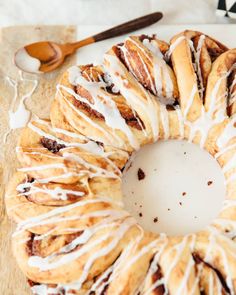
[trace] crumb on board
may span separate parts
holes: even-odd
[[[212,185],[213,181],[208,181],[207,184],[208,186]]]
[[[185,196],[186,194],[186,192],[182,192],[182,196]]]
[[[144,179],[145,178],[145,174],[143,170],[140,168],[139,168],[137,173],[138,179],[139,181]]]
[[[154,223],[157,223],[158,221],[158,217],[155,217],[153,220]]]
[[[143,215],[140,211],[139,216],[140,217],[144,216]]]
[[[179,205],[182,206],[182,202],[179,202]]]

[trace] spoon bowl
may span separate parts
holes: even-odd
[[[62,64],[65,58],[70,52],[67,50],[65,50],[65,45],[61,45],[54,42],[42,41],[43,42],[38,42],[30,44],[24,47],[19,49],[15,54],[14,61],[17,67],[18,67],[24,71],[32,73],[43,73],[48,72],[53,70]]]

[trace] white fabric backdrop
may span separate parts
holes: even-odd
[[[28,24],[61,24],[106,25],[117,24],[126,20],[159,10],[164,13],[164,18],[161,23],[166,24],[207,23],[224,23],[235,22],[235,20],[230,20],[226,18],[217,17],[215,13],[217,4],[217,0],[0,0],[0,26],[6,26]]]

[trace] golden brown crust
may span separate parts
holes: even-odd
[[[101,295],[158,294],[194,295],[205,294],[234,294],[236,290],[235,222],[236,210],[236,163],[235,104],[234,97],[236,89],[235,76],[235,49],[229,50],[217,41],[199,32],[185,31],[172,38],[171,46],[155,37],[142,36],[127,38],[125,42],[110,49],[105,56],[102,66],[85,65],[71,68],[62,76],[51,112],[51,122],[40,120],[33,121],[23,130],[18,147],[18,157],[23,167],[12,178],[6,192],[6,205],[8,214],[17,224],[17,229],[13,236],[13,251],[20,268],[29,279],[34,294],[97,294]],[[197,144],[215,157],[223,169],[227,189],[225,202],[219,215],[205,231],[181,237],[172,237],[145,232],[121,205],[122,192],[121,185],[122,171],[131,153],[146,144],[155,142],[160,139],[184,139]],[[180,105],[175,101],[179,98]]]

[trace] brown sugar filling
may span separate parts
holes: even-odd
[[[157,271],[153,274],[152,279],[152,283],[156,283],[155,282],[162,279],[163,277],[163,275],[160,267],[158,264],[158,268]],[[161,295],[165,294],[165,288],[163,284],[159,285],[161,286],[156,287],[153,291],[155,295]]]
[[[197,253],[193,253],[192,255],[195,262],[197,264],[203,263],[204,264],[213,270],[216,274],[220,281],[223,288],[227,294],[231,294],[229,287],[228,287],[226,282],[223,276],[219,270],[215,268],[211,265],[203,260]]]
[[[53,153],[56,153],[60,151],[60,149],[62,149],[66,147],[64,144],[60,144],[56,141],[51,139],[45,138],[47,137],[42,137],[40,140],[40,142],[43,146],[44,147],[46,148]]]

